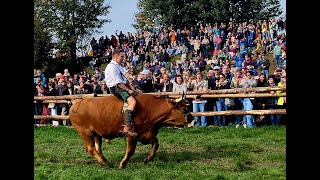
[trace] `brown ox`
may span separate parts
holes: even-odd
[[[74,101],[69,113],[69,118],[73,126],[78,132],[83,139],[84,149],[88,152],[103,165],[109,165],[109,162],[106,160],[101,151],[102,137],[107,141],[119,137],[123,137],[122,130],[122,113],[123,101],[114,96],[109,96],[105,97],[96,97],[79,100]],[[193,119],[189,112],[185,101],[181,98],[173,100],[166,98],[157,97],[154,95],[137,93],[136,100],[136,104],[134,112],[134,123],[135,131],[138,135],[134,138],[130,136],[127,137],[127,144],[126,153],[119,166],[119,169],[123,169],[127,163],[130,157],[134,154],[137,142],[140,142],[145,145],[148,144],[153,144],[149,155],[144,160],[145,163],[153,159],[159,146],[157,137],[158,130],[165,124],[171,124],[177,126],[184,126]]]

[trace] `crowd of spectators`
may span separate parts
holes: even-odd
[[[101,64],[110,62],[113,49],[117,48],[124,50],[126,54],[124,66],[127,78],[140,92],[155,92],[159,91],[166,92],[199,91],[236,88],[280,86],[286,86],[286,32],[285,23],[280,17],[263,20],[238,23],[228,22],[201,23],[194,27],[176,27],[172,24],[167,28],[162,27],[149,30],[139,30],[134,34],[128,31],[127,35],[120,31],[109,37],[104,35],[98,39],[92,38],[90,44],[92,48],[89,54],[93,57],[89,64],[96,74],[90,74],[84,71],[71,76],[67,68],[63,73],[57,73],[55,77],[47,79],[40,70],[34,69],[35,96],[50,95],[89,94],[93,93],[102,94],[109,94],[109,90],[104,81],[104,69],[99,69]],[[238,110],[267,109],[277,109],[286,107],[286,97],[270,98],[202,98],[198,96],[190,101],[190,109],[194,112]],[[194,116],[194,126],[224,126],[233,124],[237,127],[249,128],[262,125],[278,125],[286,123],[283,115],[254,116],[250,115],[239,115],[235,116],[216,116],[212,117],[200,116]],[[68,113],[68,104],[51,104],[47,105],[41,104],[35,104],[35,114],[55,114],[64,115]],[[267,56],[271,55],[275,62],[274,71],[270,72],[271,60]],[[53,88],[57,91],[48,94]],[[36,125],[43,122],[35,120]],[[68,125],[67,121],[63,121],[63,125]],[[278,93],[282,91],[273,92],[269,93]]]

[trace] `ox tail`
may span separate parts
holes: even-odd
[[[72,107],[74,107],[74,108],[71,108],[71,109],[73,113],[77,113],[78,111],[78,109],[81,103],[84,99],[74,99],[76,100],[72,100]],[[75,107],[76,105],[76,110],[74,110]]]

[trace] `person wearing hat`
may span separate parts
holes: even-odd
[[[214,66],[213,70],[220,70],[220,67],[218,66]]]
[[[122,50],[118,49],[114,49],[111,62],[106,66],[105,73],[105,79],[106,83],[110,90],[110,92],[120,99],[124,100],[123,101],[128,103],[128,107],[125,111],[124,126],[123,132],[127,135],[135,137],[138,134],[134,131],[132,113],[135,107],[136,103],[134,96],[136,92],[135,93],[134,87],[131,86],[124,74],[124,68],[122,64],[125,56],[125,52]]]

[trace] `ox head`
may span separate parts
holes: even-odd
[[[189,103],[186,98],[186,94],[182,93],[184,94],[177,99],[170,99],[170,104],[172,108],[171,115],[168,121],[165,121],[169,124],[172,124],[176,126],[185,126],[189,124],[193,120],[193,116],[190,113],[189,108],[188,110]]]

